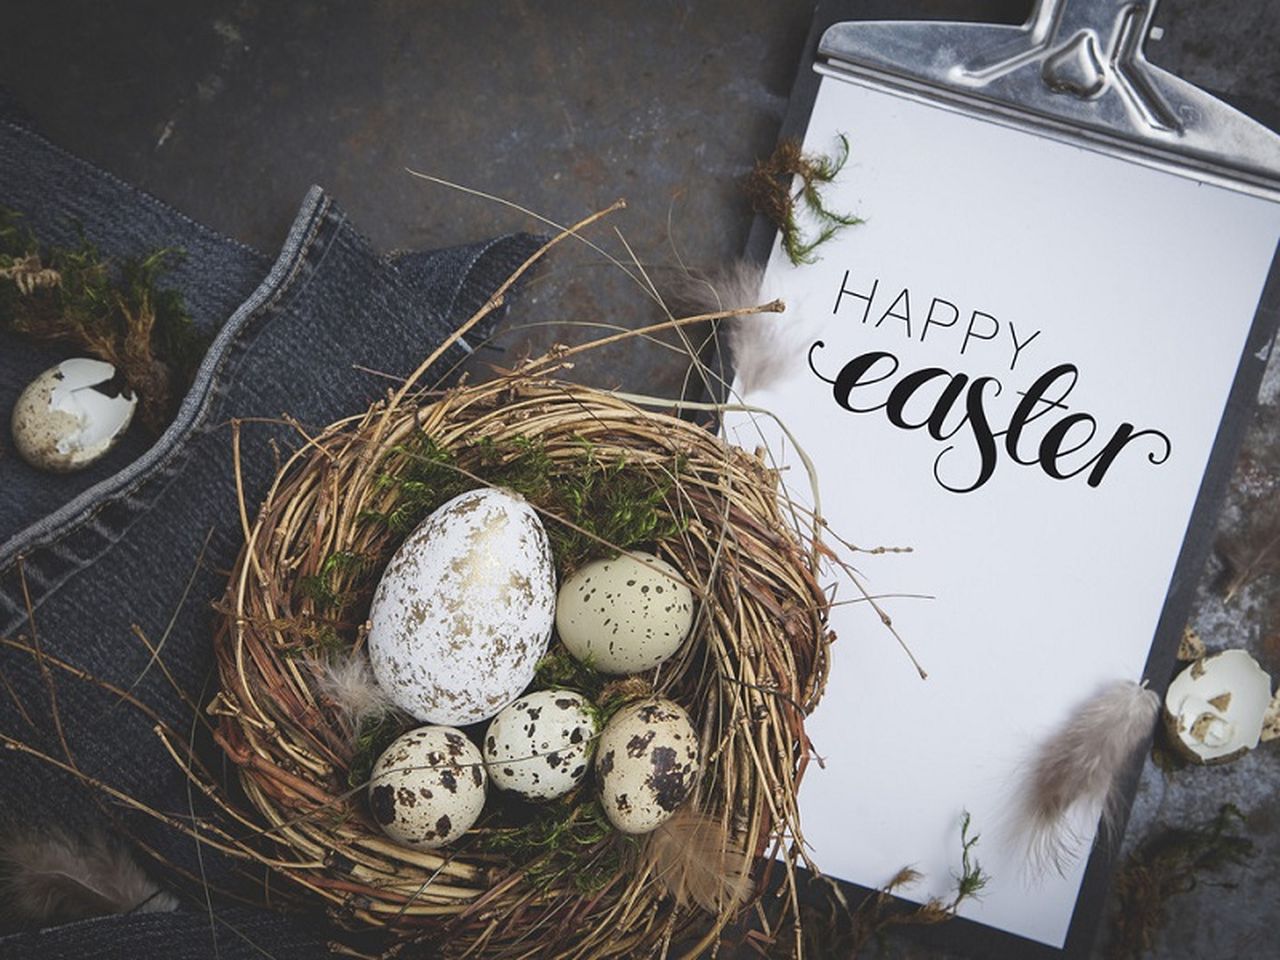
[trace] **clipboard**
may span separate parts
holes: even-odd
[[[822,245],[815,265],[788,263],[771,225],[756,221],[747,252],[766,266],[765,293],[787,301],[786,374],[741,399],[786,423],[746,411],[725,415],[725,434],[747,448],[767,447],[794,498],[810,504],[797,445],[815,465],[825,518],[838,533],[867,545],[909,546],[913,552],[857,561],[873,594],[932,596],[883,602],[931,677],[922,683],[865,603],[837,607],[831,681],[808,727],[824,766],[811,765],[800,795],[802,826],[821,870],[863,890],[877,889],[908,864],[927,876],[905,899],[944,895],[959,864],[959,822],[966,811],[985,840],[977,852],[993,882],[934,938],[984,956],[1082,956],[1092,944],[1118,842],[1099,842],[1097,822],[1079,823],[1080,855],[1060,874],[1030,876],[1004,833],[1014,781],[1030,754],[1101,682],[1142,679],[1163,696],[1213,530],[1213,521],[1274,341],[1280,308],[1280,136],[1145,59],[1143,49],[1156,5],[1122,0],[1040,0],[1026,24],[842,21],[846,5],[821,2],[782,133],[825,155],[846,136],[850,158],[825,201],[865,220]],[[1128,772],[1124,821],[1140,770],[1141,753]]]

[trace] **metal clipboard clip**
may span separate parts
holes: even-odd
[[[1147,60],[1143,49],[1156,7],[1156,0],[1040,0],[1027,23],[1020,26],[966,23],[877,21],[835,23],[820,39],[814,70],[826,76],[895,89],[899,94],[1131,159],[1255,195],[1280,199],[1280,136],[1250,117]]]

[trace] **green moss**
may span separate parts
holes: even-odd
[[[112,263],[83,236],[76,247],[43,247],[18,213],[0,207],[0,328],[37,341],[67,343],[85,354],[112,363],[127,386],[139,396],[141,421],[158,433],[171,418],[207,349],[207,340],[194,327],[179,292],[161,286],[163,276],[182,255],[172,248]]]
[[[513,490],[541,509],[553,553],[562,571],[572,570],[591,559],[677,536],[687,525],[670,510],[669,501],[684,459],[675,457],[664,471],[622,458],[602,458],[591,444],[581,440],[582,456],[570,466],[554,461],[538,439],[517,437],[500,444],[485,437],[454,450],[446,449],[425,433],[394,451],[406,458],[407,464],[399,473],[382,475],[378,482],[397,491],[395,506],[385,513],[366,513],[364,518],[386,525],[400,536],[406,535],[440,505],[478,485],[473,475],[494,486]]]
[[[369,587],[368,575],[375,566],[374,559],[366,555],[343,551],[338,551],[326,558],[321,564],[316,573],[299,577],[296,583],[296,588],[300,594],[313,600],[318,610],[340,614]]]
[[[401,733],[405,732],[408,728],[406,719],[400,714],[387,714],[380,718],[364,720],[356,737],[352,764],[348,774],[348,785],[354,788],[366,785],[370,778],[373,767],[379,757]]]
[[[1154,949],[1156,933],[1168,918],[1168,904],[1171,899],[1196,887],[1207,875],[1245,864],[1254,853],[1254,841],[1233,831],[1244,824],[1244,816],[1238,808],[1229,803],[1221,806],[1216,815],[1203,824],[1157,830],[1144,840],[1116,874],[1112,888],[1117,907],[1112,919],[1111,936],[1106,953],[1110,960],[1136,960]]]
[[[506,854],[536,889],[544,890],[565,881],[578,893],[588,895],[598,892],[617,876],[632,839],[615,831],[598,800],[581,801],[577,792],[564,800],[545,806],[528,822],[518,826],[494,829],[482,836],[481,846],[486,852]]]
[[[767,217],[780,231],[783,250],[793,265],[812,264],[818,260],[816,250],[845,228],[863,223],[856,215],[837,213],[826,205],[820,189],[833,182],[846,163],[849,155],[849,142],[841,133],[835,154],[830,156],[804,154],[798,141],[791,139],[782,141],[770,157],[757,163],[747,181],[746,189],[755,211]],[[800,209],[806,210],[817,226],[817,234],[806,238],[799,221]],[[793,190],[792,184],[798,178],[801,185]]]

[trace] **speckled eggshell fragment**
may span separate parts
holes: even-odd
[[[589,562],[566,579],[557,596],[556,627],[562,642],[575,658],[604,673],[620,675],[651,670],[674,654],[685,640],[693,623],[694,597],[680,572],[668,562],[648,554],[621,554],[616,557]]]
[[[555,574],[546,533],[535,511],[526,501],[503,490],[481,489],[461,494],[440,507],[407,537],[388,565],[375,592],[370,611],[368,649],[375,678],[395,704],[422,721],[460,726],[491,718],[531,683],[537,663],[547,650],[554,616]]]
[[[370,809],[377,824],[389,837],[401,844],[421,849],[433,849],[446,845],[464,834],[480,816],[485,804],[487,779],[480,751],[462,732],[451,727],[428,726],[412,730],[400,736],[382,753],[372,770],[369,789]]]
[[[503,709],[491,723],[485,735],[483,752],[488,773],[495,786],[530,799],[550,799],[565,795],[582,781],[588,769],[597,731],[595,715],[590,702],[580,694],[566,690],[542,690],[523,696]]]
[[[44,372],[28,385],[19,396],[12,413],[11,426],[15,447],[24,460],[38,469],[59,473],[70,473],[86,468],[107,454],[125,433],[132,419],[137,403],[136,396],[118,385],[114,365],[97,359],[75,358],[64,361]]]
[[[700,750],[696,733],[687,714],[680,706],[665,698],[651,698],[625,706],[609,721],[598,743],[595,768],[600,787],[602,805],[609,820],[619,831],[629,834],[649,833],[671,816],[692,790],[700,768]]]

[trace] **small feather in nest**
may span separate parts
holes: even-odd
[[[342,716],[353,732],[358,732],[365,721],[381,719],[395,707],[385,691],[377,682],[367,657],[362,650],[354,649],[316,666],[316,688]]]
[[[741,315],[724,321],[728,351],[741,392],[746,395],[772,386],[795,362],[803,362],[803,339],[800,333],[800,322],[794,315],[767,312]],[[686,275],[672,292],[672,300],[683,314],[695,315],[741,309],[763,305],[776,299],[763,290],[764,272],[762,268],[744,261],[738,261],[718,273],[705,277]]]
[[[0,915],[6,928],[41,928],[90,917],[136,912],[167,912],[178,908],[177,900],[153,883],[125,846],[97,831],[77,835],[60,828],[12,830],[0,840]]]
[[[649,873],[681,907],[690,902],[713,914],[730,911],[744,901],[750,890],[749,859],[741,845],[730,838],[725,827],[717,820],[687,807],[678,811],[648,836],[640,869]]]
[[[1061,874],[1078,857],[1081,839],[1072,824],[1074,819],[1102,817],[1104,831],[1111,833],[1120,810],[1121,775],[1152,732],[1160,704],[1158,695],[1131,680],[1108,683],[1077,709],[1073,717],[1041,745],[1019,785],[1013,835],[1027,857],[1029,865],[1039,874],[1051,869]]]

